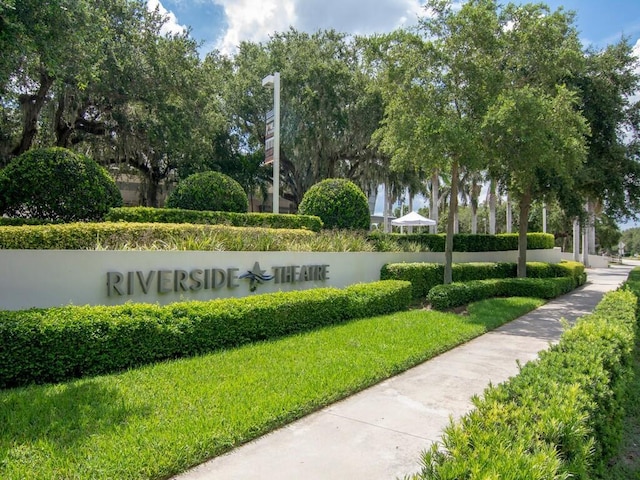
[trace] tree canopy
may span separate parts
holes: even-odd
[[[448,245],[452,238],[458,199],[477,208],[479,184],[487,176],[513,199],[524,219],[532,201],[558,201],[569,218],[577,215],[588,199],[594,209],[618,221],[635,215],[640,207],[640,108],[632,95],[640,88],[638,61],[626,39],[602,50],[582,50],[571,12],[537,3],[503,5],[493,0],[469,0],[461,4],[448,0],[429,0],[416,28],[364,37],[326,30],[309,33],[293,29],[276,33],[266,42],[242,42],[233,56],[212,51],[202,59],[191,33],[163,34],[166,20],[158,10],[150,11],[145,0],[0,1],[0,169],[29,149],[56,146],[89,155],[112,173],[136,174],[141,178],[140,204],[158,205],[162,186],[211,169],[230,176],[240,183],[250,197],[266,198],[274,170],[264,163],[265,113],[272,108],[272,91],[262,86],[262,78],[278,70],[282,78],[281,158],[280,183],[283,196],[298,205],[309,188],[327,178],[350,179],[368,195],[385,182],[394,196],[427,190],[427,181],[438,174],[448,179]]]

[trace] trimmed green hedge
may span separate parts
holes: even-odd
[[[251,342],[271,339],[353,319],[385,314],[406,309],[411,302],[410,283],[401,281],[382,281],[369,284],[358,284],[341,289],[326,288],[258,295],[244,298],[221,299],[204,302],[187,302],[161,306],[146,304],[128,304],[121,306],[75,306],[17,311],[0,311],[0,387],[5,388],[33,383],[56,382],[71,378],[112,372],[162,360],[196,355]]]
[[[455,234],[453,238],[453,251],[462,252],[505,251],[518,250],[518,234],[501,234],[495,235],[473,234]],[[380,240],[388,237],[393,240],[400,243],[409,243],[421,245],[425,250],[435,252],[444,252],[446,235],[442,234],[381,234],[377,232],[371,234],[372,238]],[[539,233],[527,233],[527,249],[531,250],[538,249],[553,249],[556,243],[552,234]]]
[[[280,249],[288,242],[295,239],[303,240],[317,234],[311,231],[300,229],[274,229],[234,227],[223,225],[204,225],[182,224],[107,222],[103,223],[78,223],[12,227],[6,226],[0,228],[0,249],[87,249],[92,250],[98,248],[114,249],[131,248],[147,248],[166,249],[166,244],[179,239],[192,246],[191,250],[211,250],[240,251],[249,249],[256,251],[271,251]]]
[[[411,281],[414,300],[424,299],[432,288],[443,283],[444,275],[444,265],[431,263],[397,263],[384,265],[381,270],[381,280],[391,279]],[[494,278],[512,278],[517,276],[517,264],[508,262],[498,263],[471,262],[467,263],[453,264],[453,282],[464,282]],[[527,262],[527,277],[539,278],[570,277],[574,280],[574,286],[585,284],[586,276],[583,265],[578,262],[562,262],[558,264],[550,264],[539,262]]]
[[[615,450],[621,435],[624,402],[632,371],[631,365],[636,337],[638,307],[637,298],[631,291],[620,290],[606,294],[593,313],[580,319],[575,326],[563,334],[558,344],[541,353],[538,360],[526,364],[518,375],[502,385],[489,387],[481,398],[474,398],[475,409],[445,430],[441,445],[435,445],[423,455],[423,470],[415,479],[503,478],[542,479],[567,478],[586,479],[605,471],[608,458]]]
[[[437,285],[430,290],[427,296],[427,300],[432,307],[437,310],[444,310],[464,305],[487,298],[520,296],[547,299],[551,299],[573,290],[575,286],[572,277],[561,277],[557,278],[510,278],[479,280],[475,280],[462,283],[455,282],[447,285]]]
[[[246,213],[203,211],[188,210],[175,208],[129,207],[111,208],[105,220],[115,222],[121,221],[143,223],[181,223],[204,224],[218,224],[242,227],[254,227],[294,229],[306,229],[317,232],[321,231],[323,224],[319,217],[307,215],[278,214],[268,213]]]

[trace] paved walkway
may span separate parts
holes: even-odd
[[[626,279],[631,266],[617,265],[607,269],[589,269],[587,284],[506,325],[368,389],[203,464],[175,478],[181,480],[285,480],[394,479],[418,472],[421,452],[439,438],[450,417],[458,418],[470,410],[472,395],[482,393],[489,383],[501,383],[518,372],[516,360],[524,363],[535,358],[538,352],[557,340],[562,333],[561,318],[573,320],[593,310],[605,292],[613,290]]]

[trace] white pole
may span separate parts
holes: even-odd
[[[573,221],[573,260],[579,263],[580,259],[580,225],[579,221],[576,217]]]
[[[546,203],[543,203],[542,212],[542,223],[543,233],[547,233],[547,212]]]
[[[274,76],[274,143],[273,166],[273,214],[279,214],[280,182],[280,101],[280,73],[275,71]]]
[[[269,75],[262,80],[262,86],[271,85],[273,86],[274,96],[274,133],[273,138],[274,142],[273,161],[273,213],[276,214],[280,213],[279,204],[280,164],[279,154],[280,152],[280,73],[275,71],[273,75]]]
[[[512,211],[512,205],[509,193],[507,191],[506,204],[506,233],[512,233],[512,226],[513,222]]]
[[[582,228],[582,258],[583,258],[582,262],[586,268],[590,268],[589,259],[589,232],[588,234],[589,226],[589,217],[587,213],[585,223]],[[588,214],[588,202],[585,207]]]

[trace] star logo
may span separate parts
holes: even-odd
[[[245,273],[239,276],[240,279],[248,278],[250,283],[250,291],[253,292],[257,289],[257,285],[273,279],[274,277],[273,275],[269,275],[265,273],[266,271],[261,269],[259,262],[255,262],[252,270],[249,270]]]

